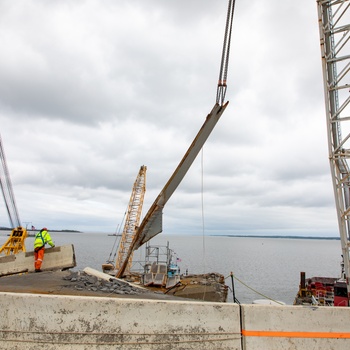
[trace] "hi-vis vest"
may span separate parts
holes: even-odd
[[[46,231],[40,231],[40,232],[36,234],[34,242],[34,249],[42,247],[47,243],[51,246],[54,246],[54,244],[51,238],[49,233]]]

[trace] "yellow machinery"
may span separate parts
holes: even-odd
[[[117,255],[115,266],[115,270],[118,271],[125,261],[128,255],[128,262],[126,267],[123,272],[129,273],[131,267],[132,261],[132,253],[129,257],[128,254],[131,245],[134,240],[137,229],[139,225],[142,209],[146,187],[146,174],[147,166],[141,166],[133,187],[132,192],[128,206],[126,216],[125,223],[121,237],[118,250]],[[112,262],[108,262],[102,265],[103,271],[110,271],[114,269]]]
[[[25,252],[26,251],[25,244],[25,240],[27,236],[27,230],[20,226],[14,229],[13,229],[10,236],[3,246],[0,249],[0,254],[4,252],[6,254],[4,255],[16,254],[21,251]]]

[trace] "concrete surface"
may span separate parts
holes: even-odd
[[[182,299],[172,296],[165,295],[162,293],[155,293],[142,290],[142,292],[131,295],[124,295],[98,290],[94,291],[87,288],[79,288],[82,282],[76,281],[70,281],[71,277],[74,278],[79,271],[74,272],[69,270],[64,271],[44,271],[40,273],[26,273],[0,277],[0,292],[25,293],[58,295],[77,296],[91,296],[100,297],[144,299],[171,300],[177,300]]]

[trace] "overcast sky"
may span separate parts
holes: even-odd
[[[171,1],[149,0],[88,0],[82,1],[0,0],[0,129],[19,213],[22,223],[52,229],[71,229],[96,232],[115,232],[122,221],[140,165],[147,165],[147,188],[143,211],[144,215],[173,172],[215,103],[216,87],[219,70],[227,7],[227,0],[183,0]],[[164,209],[163,226],[165,233],[214,234],[245,234],[338,236],[336,216],[328,158],[316,0],[237,0],[235,13],[229,71],[227,98],[229,105],[189,172]],[[9,226],[9,220],[2,200],[0,206],[0,226]]]

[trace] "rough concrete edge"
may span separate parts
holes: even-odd
[[[218,308],[239,308],[241,305],[233,303],[209,302],[203,302],[192,300],[183,300],[185,299],[177,300],[165,300],[141,298],[133,299],[135,298],[116,298],[105,296],[104,297],[96,296],[62,295],[52,294],[30,293],[0,292],[0,296],[5,295],[16,297],[31,298],[44,298],[67,299],[84,299],[101,301],[102,300],[107,300],[112,302],[121,303],[153,303],[155,304],[160,303],[167,304],[165,303],[178,304],[195,305],[212,306]]]

